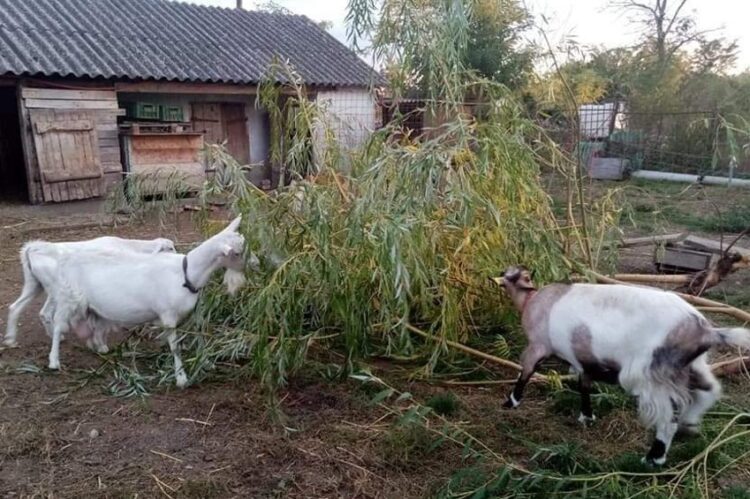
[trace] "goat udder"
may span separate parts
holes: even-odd
[[[92,329],[86,320],[82,320],[72,324],[72,328],[76,335],[78,337],[83,340],[87,340],[93,337],[93,331]]]

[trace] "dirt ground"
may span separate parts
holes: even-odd
[[[38,298],[23,314],[19,330],[19,348],[0,351],[0,497],[202,497],[420,497],[429,488],[418,469],[403,471],[367,454],[373,437],[381,431],[372,423],[385,415],[351,394],[351,386],[296,380],[281,397],[288,432],[278,422],[269,420],[265,398],[252,383],[203,384],[182,390],[166,386],[145,399],[125,399],[108,396],[99,385],[76,388],[81,369],[100,366],[101,359],[73,338],[61,343],[62,372],[46,370],[49,342],[37,317],[43,298]],[[42,212],[0,208],[0,275],[4,276],[0,299],[3,308],[15,300],[21,289],[22,277],[17,255],[22,244],[29,239],[78,240],[106,234],[140,238],[169,237],[180,247],[199,240],[187,212],[161,226],[155,222],[122,226],[96,225],[109,219],[85,208],[75,216],[60,211]],[[0,315],[0,327],[5,330],[6,313]]]
[[[416,430],[394,431],[394,416],[370,402],[371,396],[355,382],[327,382],[319,375],[299,376],[280,394],[281,408],[287,418],[283,425],[269,417],[266,397],[252,381],[213,381],[182,390],[163,385],[148,397],[127,399],[109,396],[98,383],[79,387],[81,369],[98,367],[104,360],[70,337],[61,345],[62,372],[46,370],[49,342],[37,317],[41,298],[23,314],[19,332],[19,348],[0,351],[0,497],[100,498],[169,497],[221,498],[228,497],[371,497],[396,498],[432,496],[459,469],[469,464],[458,446],[435,446]],[[600,424],[588,429],[579,426],[572,415],[549,415],[554,401],[547,400],[539,387],[530,386],[523,411],[499,412],[507,387],[451,387],[461,406],[450,420],[481,438],[488,446],[525,465],[532,462],[534,449],[524,443],[532,439],[538,445],[572,442],[595,459],[612,459],[623,452],[638,455],[647,447],[647,436],[640,428],[631,408],[614,408]],[[171,237],[181,251],[199,239],[188,212],[169,218],[164,225],[156,222],[110,225],[111,217],[101,215],[101,207],[83,205],[59,211],[0,206],[0,304],[4,307],[16,299],[23,281],[16,253],[27,239],[76,240],[107,234],[142,238]],[[398,385],[421,401],[446,392],[446,388],[408,380],[408,365]],[[630,261],[631,270],[648,264],[648,258]],[[742,393],[742,384],[727,384],[729,394]],[[6,316],[0,313],[0,327],[4,332]]]

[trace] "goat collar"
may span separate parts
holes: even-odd
[[[536,289],[531,289],[528,293],[524,299],[524,300],[521,307],[521,315],[523,315],[524,314],[528,304],[531,299],[536,295],[537,291]]]
[[[192,294],[197,294],[200,290],[193,285],[190,281],[187,274],[188,264],[187,255],[183,257],[182,265],[184,280],[183,286],[189,290]]]

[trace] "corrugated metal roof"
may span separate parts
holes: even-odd
[[[368,86],[375,77],[374,70],[343,45],[306,17],[203,6],[160,0],[0,0],[0,74],[119,78],[201,82],[256,83],[261,80],[274,57],[287,59],[308,85]]]

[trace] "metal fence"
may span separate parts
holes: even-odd
[[[572,152],[578,150],[586,166],[592,156],[626,159],[630,170],[644,169],[680,173],[742,177],[750,177],[750,161],[741,145],[728,143],[725,124],[717,113],[705,111],[655,112],[631,112],[621,102],[581,106],[578,125],[560,119],[549,129],[553,136]]]

